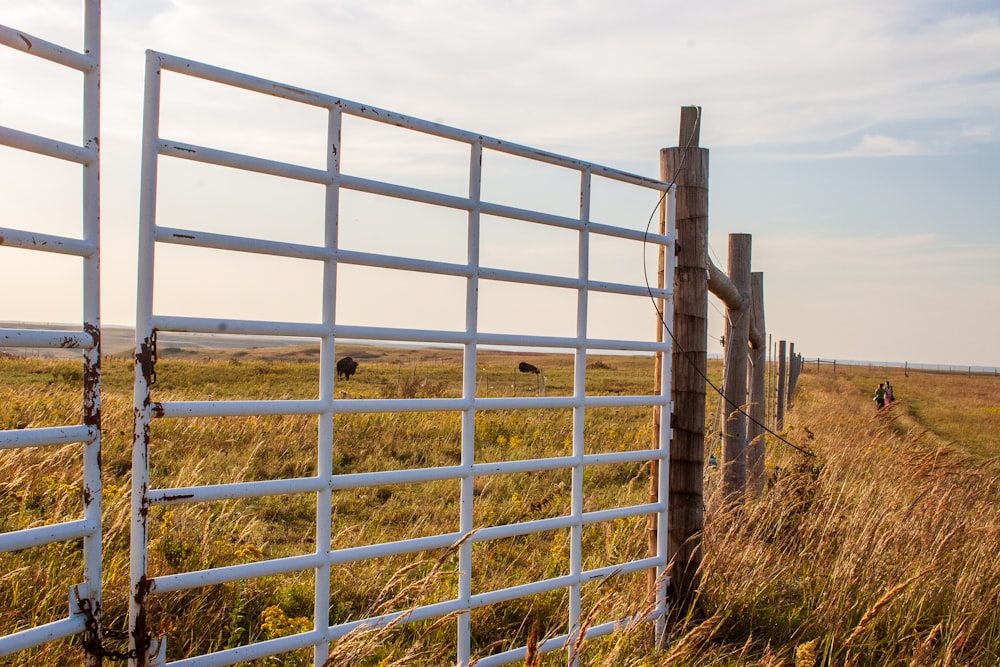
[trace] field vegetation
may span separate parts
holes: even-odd
[[[651,646],[645,625],[579,646],[583,665],[996,665],[1000,659],[1000,378],[893,372],[899,402],[877,415],[870,395],[882,377],[865,369],[805,370],[782,436],[817,454],[808,458],[770,438],[767,492],[739,507],[724,507],[716,494],[718,469],[706,469],[706,523],[702,594],[690,609],[675,609],[665,646]],[[153,420],[151,474],[154,487],[188,486],[315,475],[316,418],[278,417]],[[152,508],[150,515],[150,570],[159,575],[307,553],[314,549],[315,497],[305,494]],[[310,572],[154,596],[150,609],[154,635],[167,635],[170,660],[310,629],[314,583]],[[316,398],[318,382],[317,354],[308,348],[215,351],[161,349],[153,400]],[[105,625],[123,630],[127,618],[129,501],[132,427],[132,363],[109,358],[104,367],[103,417]],[[334,466],[339,473],[454,465],[460,460],[458,412],[345,415],[336,417]],[[333,547],[374,543],[458,530],[457,482],[443,481],[334,492]],[[446,550],[341,565],[331,568],[331,621],[337,623],[454,597],[458,557]],[[0,530],[8,531],[81,516],[79,445],[0,452]],[[81,580],[79,542],[0,554],[0,629],[7,632],[64,616],[69,585]],[[76,361],[0,358],[0,428],[47,426],[79,422],[82,371]],[[461,361],[454,350],[379,350],[361,348],[341,350],[361,361],[357,376],[336,386],[341,398],[446,397],[461,394]],[[477,414],[477,462],[566,455],[570,449],[571,418],[566,410],[497,410]],[[331,647],[332,665],[445,665],[453,661],[454,621],[448,618],[352,635]],[[568,513],[569,472],[496,475],[476,482],[476,525],[487,526]],[[568,531],[475,545],[474,590],[490,590],[568,572]],[[567,596],[556,592],[481,608],[472,613],[475,651],[485,655],[566,631]],[[572,370],[567,357],[483,353],[479,360],[479,395],[572,394]],[[647,447],[652,436],[649,409],[607,408],[589,411],[587,452]],[[637,463],[588,469],[586,511],[643,502],[648,493],[648,468]],[[597,567],[646,553],[645,519],[639,518],[584,530],[584,568]],[[640,573],[584,588],[584,613],[593,624],[644,610],[646,578]],[[594,393],[649,393],[649,359],[641,357],[588,358],[588,390]],[[0,664],[79,664],[82,648],[71,639],[0,660]],[[255,665],[310,665],[309,651],[300,650]],[[564,653],[528,657],[529,665],[565,664]],[[542,367],[544,378],[515,372],[521,358]],[[708,395],[708,429],[712,428],[718,397]]]

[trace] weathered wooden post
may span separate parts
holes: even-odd
[[[763,426],[766,422],[766,352],[764,344],[765,323],[763,301],[764,278],[762,272],[751,272],[751,331],[757,334],[756,339],[751,334],[750,366],[749,419],[747,427],[747,492],[753,495],[759,495],[763,492],[765,483],[765,430]]]
[[[773,340],[772,334],[768,334],[767,384],[766,388],[767,394],[767,401],[766,406],[767,420],[765,423],[771,427],[775,425],[776,410],[774,404],[774,399],[776,388],[774,365],[775,349],[776,344]]]
[[[747,444],[747,420],[744,410],[747,400],[747,365],[750,324],[750,306],[751,279],[750,272],[751,236],[747,234],[729,234],[728,275],[739,296],[739,303],[734,306],[727,302],[726,325],[726,340],[724,368],[725,384],[724,391],[727,415],[723,447],[722,492],[727,501],[741,500],[746,488]]]
[[[794,390],[794,385],[796,377],[795,368],[795,361],[796,355],[794,342],[789,342],[788,353],[788,357],[786,389],[785,405],[786,409],[791,409]]]
[[[699,147],[701,107],[682,107],[678,147],[661,149],[661,179],[676,183],[677,256],[674,278],[674,312],[673,327],[675,342],[672,361],[673,429],[670,458],[668,548],[673,560],[671,583],[675,597],[674,608],[682,613],[694,601],[700,578],[702,532],[704,525],[703,484],[707,355],[707,323],[708,295],[706,270],[707,254],[709,151]]]
[[[777,393],[776,398],[776,427],[780,432],[784,427],[785,384],[786,364],[786,341],[779,340],[778,363]]]

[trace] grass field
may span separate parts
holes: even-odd
[[[737,509],[721,507],[715,492],[718,470],[706,470],[707,518],[702,594],[697,604],[671,626],[667,646],[651,648],[641,627],[584,646],[584,665],[996,665],[1000,659],[1000,462],[1000,379],[897,372],[890,377],[901,400],[878,416],[869,397],[881,378],[860,369],[805,369],[783,436],[818,454],[811,459],[770,440],[767,493]],[[154,485],[174,486],[314,475],[316,418],[255,417],[154,421],[151,463]],[[150,565],[156,575],[310,552],[316,500],[304,495],[153,508],[150,518]],[[312,574],[256,580],[153,597],[154,633],[168,634],[170,659],[297,632],[310,624]],[[154,400],[316,398],[318,370],[311,349],[199,351],[162,348]],[[128,520],[132,418],[132,363],[108,360],[104,367],[105,619],[111,628],[125,627],[128,581]],[[337,416],[337,471],[356,472],[456,463],[458,413]],[[335,493],[334,547],[458,530],[454,482],[429,482]],[[453,554],[429,553],[333,568],[331,620],[339,622],[453,596],[456,562]],[[40,450],[0,451],[0,530],[12,530],[80,516],[79,446]],[[67,583],[79,581],[79,542],[0,555],[0,628],[8,630],[61,617],[67,603]],[[79,421],[81,369],[76,361],[0,358],[0,428],[48,426]],[[460,362],[454,350],[365,350],[343,350],[361,361],[358,376],[337,386],[343,397],[439,397],[460,395]],[[477,419],[477,457],[484,461],[568,454],[569,412],[550,411],[484,412]],[[477,526],[566,514],[568,471],[494,476],[477,487]],[[336,665],[448,664],[454,623],[425,622],[352,638],[332,648]],[[552,531],[532,540],[514,539],[477,546],[477,557],[490,565],[474,574],[476,590],[488,590],[565,572],[568,555],[565,531]],[[476,649],[488,653],[564,630],[566,595],[554,593],[477,610],[473,615]],[[566,358],[481,355],[480,394],[534,395],[541,380],[513,370],[521,357],[544,368],[546,395],[570,395],[573,374]],[[588,413],[588,451],[625,446],[646,447],[651,437],[649,409],[607,408]],[[595,468],[585,480],[589,510],[642,501],[647,492],[647,469],[640,463]],[[648,393],[648,358],[604,357],[588,360],[588,390],[598,393]],[[645,521],[633,520],[584,532],[586,568],[645,551]],[[585,594],[598,622],[642,607],[645,576],[630,576]],[[77,664],[80,647],[59,641],[0,664]],[[259,665],[309,665],[308,653],[299,651]],[[537,664],[563,664],[564,654],[543,655]],[[708,396],[710,423],[717,402]]]

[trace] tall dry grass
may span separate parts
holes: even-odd
[[[289,496],[150,508],[149,568],[154,576],[314,552],[316,503],[314,495]],[[150,458],[152,486],[171,487],[315,475],[317,426],[315,418],[279,417],[154,420]],[[149,605],[153,636],[166,635],[168,658],[176,659],[303,631],[310,626],[313,608],[313,574],[309,572],[154,596]],[[339,415],[336,420],[335,469],[342,473],[458,464],[460,457],[460,421],[458,413],[414,413],[395,415]],[[107,628],[124,629],[127,615],[132,364],[108,359],[104,366],[104,617]],[[457,559],[446,550],[341,565],[331,569],[331,623],[343,623],[451,599],[457,594]],[[333,548],[458,531],[458,483],[443,481],[334,492]],[[239,354],[223,360],[175,358],[167,353],[159,363],[154,400],[315,398],[318,373],[315,362],[261,360]],[[79,445],[0,453],[0,513],[10,528],[78,518],[80,510]],[[7,632],[63,616],[70,584],[80,581],[79,543],[0,555],[1,626]],[[9,427],[46,426],[79,421],[82,378],[71,361],[5,359],[0,387],[0,420]],[[477,415],[477,461],[496,461],[569,454],[571,426],[569,410],[488,411]],[[569,534],[561,530],[474,545],[474,590],[486,591],[568,573]],[[447,621],[394,624],[388,628],[353,634],[332,646],[332,655],[343,664],[446,664],[454,661],[454,623]],[[483,527],[568,513],[571,477],[566,471],[491,476],[476,482],[475,522]],[[474,610],[473,641],[477,656],[525,644],[534,622],[543,637],[565,633],[568,600],[564,590]],[[429,397],[458,395],[461,377],[453,358],[404,363],[392,361],[364,360],[361,374],[337,387],[344,397]],[[596,567],[645,554],[644,522],[636,518],[584,530],[584,567]],[[595,468],[585,476],[589,510],[642,502],[646,493],[645,466],[639,463]],[[588,415],[589,451],[649,446],[650,422],[645,410],[603,410]],[[538,378],[517,373],[509,358],[483,359],[482,391],[491,395],[529,395],[539,390]],[[642,599],[643,579],[631,576],[584,597],[584,611],[601,623],[620,613],[604,599],[609,590],[620,607]],[[68,640],[25,652],[0,663],[70,664],[82,654],[77,641]],[[637,392],[644,377],[605,363],[599,371],[608,392]],[[565,359],[553,367],[545,363],[550,396],[572,391],[571,367]],[[307,649],[264,661],[258,664],[311,665]],[[108,648],[123,650],[123,643],[109,637]]]
[[[963,396],[963,418],[936,419],[933,379],[892,378],[903,401],[876,417],[868,393],[879,379],[860,372],[817,375],[806,370],[784,435],[818,454],[810,460],[770,440],[768,491],[737,509],[723,507],[715,493],[718,470],[707,470],[707,518],[703,586],[697,607],[678,611],[662,647],[652,647],[645,623],[573,647],[585,665],[648,667],[655,665],[996,665],[1000,659],[1000,574],[1000,492],[996,432],[963,448],[969,420],[990,417],[1000,398],[998,383],[978,383],[971,394],[951,383],[939,385],[949,396]],[[150,513],[150,564],[153,575],[311,552],[316,499],[306,495],[155,508]],[[154,421],[153,479],[164,487],[314,475],[316,424],[311,418],[272,417]],[[170,659],[304,631],[312,623],[312,572],[156,596],[150,608],[154,634],[166,634]],[[124,628],[127,606],[132,364],[108,360],[104,375],[105,621],[112,629]],[[340,623],[454,597],[458,563],[451,549],[332,568],[331,619]],[[336,469],[352,472],[456,463],[459,426],[455,413],[415,413],[406,416],[340,415],[337,422]],[[458,529],[453,484],[446,482],[382,487],[334,494],[334,546],[412,537]],[[239,357],[223,361],[164,359],[158,372],[157,400],[207,398],[313,398],[316,364]],[[6,529],[79,516],[79,448],[69,447],[0,454],[0,518]],[[63,615],[68,583],[79,579],[78,542],[0,555],[0,627],[9,630]],[[37,360],[3,360],[0,421],[6,428],[57,424],[78,419],[80,390],[74,364]],[[331,646],[331,665],[445,665],[453,661],[454,624],[447,619],[358,631]],[[477,420],[477,452],[482,461],[568,453],[568,411],[482,412]],[[474,611],[475,654],[484,655],[565,633],[566,595],[557,591]],[[553,532],[476,546],[475,589],[488,590],[567,572],[568,532]],[[497,476],[477,482],[476,523],[483,526],[567,513],[569,475],[553,473]],[[458,375],[453,358],[433,358],[419,364],[366,358],[358,376],[337,388],[354,396],[455,396]],[[631,575],[586,587],[583,613],[589,625],[645,611],[645,576]],[[603,409],[588,413],[588,451],[648,445],[651,423],[643,410]],[[586,476],[587,510],[643,501],[648,480],[644,465],[594,467]],[[584,567],[596,567],[645,553],[645,522],[637,519],[584,530]],[[611,359],[593,363],[593,390],[640,393],[643,367],[635,361]],[[537,389],[536,378],[516,375],[505,358],[482,360],[490,395],[529,394]],[[67,640],[3,660],[0,664],[75,664],[81,647]],[[566,393],[573,384],[567,366],[543,359],[549,395]],[[293,666],[311,664],[307,649],[254,664]],[[564,665],[565,652],[533,653],[529,664]]]
[[[715,492],[708,497],[702,612],[720,618],[711,641],[730,648],[748,640],[761,661],[772,661],[767,652],[780,653],[785,664],[806,665],[1000,665],[1000,479],[1000,438],[993,432],[993,458],[982,458],[934,432],[935,423],[921,422],[903,401],[876,415],[867,390],[880,380],[858,371],[830,375],[804,374],[789,422],[786,436],[818,453],[814,460],[772,444],[770,483],[765,495],[738,508],[724,508]],[[903,397],[912,389],[903,379],[896,382]],[[1000,396],[1000,383],[993,382],[992,397]]]

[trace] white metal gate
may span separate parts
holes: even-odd
[[[0,449],[9,450],[57,446],[80,443],[84,450],[82,478],[83,516],[79,519],[17,530],[0,535],[0,554],[41,547],[56,542],[82,540],[83,582],[66,582],[69,590],[69,613],[65,618],[34,627],[0,628],[0,656],[88,631],[85,641],[95,639],[100,631],[102,560],[101,539],[102,488],[100,470],[101,428],[100,326],[99,315],[99,146],[100,0],[86,0],[84,7],[84,48],[82,53],[0,24],[0,44],[83,74],[83,134],[81,146],[7,127],[0,127],[1,145],[80,165],[82,169],[82,233],[77,237],[41,233],[32,227],[33,220],[24,220],[20,228],[0,227],[0,245],[27,251],[54,253],[79,257],[82,261],[83,319],[81,329],[65,330],[41,323],[37,327],[0,329],[0,347],[81,349],[83,358],[83,403],[80,424],[18,428],[0,431]],[[99,664],[100,657],[88,651],[86,665]]]
[[[673,194],[670,184],[158,52],[147,52],[140,227],[133,466],[130,635],[140,665],[167,663],[169,636],[152,637],[149,604],[155,595],[285,573],[313,571],[315,584],[311,631],[169,662],[178,665],[227,665],[312,646],[315,666],[326,662],[331,644],[361,626],[370,628],[454,615],[457,620],[455,653],[457,664],[497,665],[524,659],[525,646],[491,655],[474,655],[470,642],[470,612],[485,605],[545,591],[566,590],[569,595],[567,633],[544,640],[541,651],[571,650],[581,627],[581,587],[587,583],[627,573],[666,569],[667,464],[670,429],[664,429],[656,447],[588,454],[584,446],[584,419],[587,409],[644,405],[669,415],[670,344],[645,337],[600,339],[588,336],[588,307],[595,295],[643,297],[665,304],[662,322],[672,319],[672,289],[594,280],[589,274],[591,240],[598,235],[666,248],[668,286],[673,266]],[[316,322],[276,321],[160,314],[154,311],[154,258],[168,244],[177,249],[196,248],[294,258],[322,265],[322,319]],[[153,421],[249,415],[315,415],[318,425],[316,476],[253,482],[164,488],[151,478],[150,452]],[[148,569],[149,515],[153,507],[267,496],[310,493],[316,497],[315,550],[288,557],[261,560],[218,568],[158,575]],[[318,184],[325,190],[324,243],[313,245],[157,225],[158,175],[166,157]],[[175,332],[320,339],[320,375],[316,400],[157,400],[156,337]],[[327,113],[326,168],[313,168],[161,137],[160,128],[161,80],[166,72],[308,105]],[[334,470],[334,415],[449,411],[461,415],[461,461],[457,465],[347,474]],[[331,494],[336,490],[453,479],[460,488],[458,530],[441,535],[331,549]],[[458,587],[446,601],[346,623],[330,623],[330,568],[384,556],[446,549],[455,545],[458,553]],[[344,249],[338,243],[339,200],[344,191],[356,191],[465,212],[467,261],[454,263]],[[339,323],[337,313],[338,268],[350,265],[456,277],[466,283],[462,303],[466,326],[460,329],[404,328]],[[341,170],[342,122],[348,115],[463,144],[468,150],[467,197],[352,175]],[[463,349],[462,391],[458,398],[345,399],[338,395],[335,344],[342,339],[388,343],[453,345]],[[564,457],[476,463],[476,414],[488,411],[557,408],[572,413],[572,454]],[[479,287],[489,281],[565,288],[576,294],[575,335],[565,336],[485,332],[477,325]],[[488,152],[501,153],[567,170],[579,179],[579,216],[566,217],[481,199],[483,155]],[[506,525],[476,526],[474,482],[495,474],[571,470],[570,511],[561,516]],[[570,531],[569,573],[499,590],[473,590],[473,545],[557,529]],[[481,264],[480,220],[485,215],[574,231],[578,239],[574,253],[577,275],[568,277]],[[561,349],[573,354],[574,377],[571,396],[488,397],[477,394],[477,352],[485,346],[506,346],[520,350]],[[660,540],[655,554],[597,569],[582,569],[581,536],[584,527],[622,517],[656,516]],[[628,461],[657,461],[659,468],[659,501],[596,511],[584,511],[584,471],[593,467]],[[652,190],[666,211],[669,231],[665,236],[591,221],[591,186],[596,177]],[[662,353],[665,366],[659,388],[649,395],[588,395],[586,383],[588,351]],[[666,610],[665,585],[660,577],[654,611],[643,618],[656,622]],[[584,628],[588,638],[611,633],[625,618]]]
[[[671,290],[591,280],[588,274],[590,239],[596,234],[665,246],[669,271],[673,254],[673,197],[669,184],[165,54],[148,51],[140,211],[139,304],[136,323],[135,426],[133,465],[130,648],[139,651],[138,664],[164,664],[169,637],[149,637],[148,601],[158,594],[290,572],[314,571],[315,600],[312,631],[171,662],[180,665],[225,665],[312,646],[316,666],[326,661],[330,644],[360,626],[376,627],[456,614],[458,665],[470,664],[470,610],[502,600],[558,589],[569,590],[569,633],[545,640],[540,650],[570,649],[581,626],[580,591],[583,583],[630,572],[666,569],[666,471],[660,475],[659,502],[585,513],[583,484],[585,468],[618,462],[658,460],[665,469],[671,432],[664,428],[657,448],[590,455],[584,449],[584,413],[590,408],[616,406],[649,406],[669,413],[670,343],[642,338],[598,339],[587,336],[588,304],[594,294],[645,296],[665,302],[663,322],[672,318]],[[150,475],[150,428],[154,419],[286,414],[315,415],[318,421],[317,474],[311,477],[181,488],[159,488]],[[269,321],[156,314],[152,305],[156,286],[153,257],[166,244],[303,259],[323,265],[321,322]],[[157,177],[162,157],[190,160],[322,185],[326,193],[323,246],[157,226]],[[151,507],[183,503],[203,503],[280,494],[314,494],[317,505],[314,552],[220,568],[156,576],[148,570],[148,514]],[[275,401],[159,401],[153,392],[156,372],[156,337],[166,332],[315,338],[321,340],[318,399]],[[165,71],[317,107],[328,113],[327,167],[318,169],[172,140],[160,135],[161,78]],[[444,549],[457,544],[460,576],[454,596],[445,602],[338,625],[330,625],[330,566],[388,555]],[[468,258],[466,263],[450,263],[342,249],[338,244],[338,201],[342,190],[358,191],[466,212]],[[461,414],[461,463],[451,466],[345,474],[334,471],[335,414],[451,411]],[[420,329],[340,324],[336,316],[337,274],[339,265],[356,265],[462,278],[466,285],[463,305],[466,324],[462,330]],[[331,549],[331,492],[431,480],[457,480],[461,489],[457,532],[379,544],[357,544],[347,549]],[[339,339],[459,345],[463,351],[462,397],[431,399],[341,399],[336,393],[335,345]],[[346,114],[467,145],[469,196],[457,196],[352,175],[341,171],[342,120]],[[481,411],[564,408],[573,413],[572,456],[489,464],[475,463],[476,414]],[[519,335],[481,331],[477,324],[479,286],[485,280],[566,288],[576,292],[575,336]],[[487,214],[578,232],[577,275],[571,278],[480,265],[479,217]],[[485,151],[497,151],[576,172],[580,185],[579,217],[566,217],[481,200],[482,159]],[[556,469],[571,470],[571,511],[561,517],[481,528],[474,524],[474,481],[489,475]],[[472,589],[473,544],[560,528],[571,531],[569,574],[491,592]],[[477,350],[490,345],[531,349],[569,349],[575,358],[573,395],[557,397],[494,398],[477,396]],[[652,513],[659,519],[659,543],[656,555],[599,569],[582,570],[580,538],[583,526]],[[585,383],[587,351],[662,352],[667,365],[657,392],[641,396],[588,396]],[[655,190],[668,212],[669,225],[666,237],[590,220],[590,189],[595,176]],[[477,658],[477,665],[505,664],[525,657],[525,647]],[[666,607],[665,587],[659,586],[652,621],[662,617]],[[587,637],[611,633],[620,621],[586,628]]]

